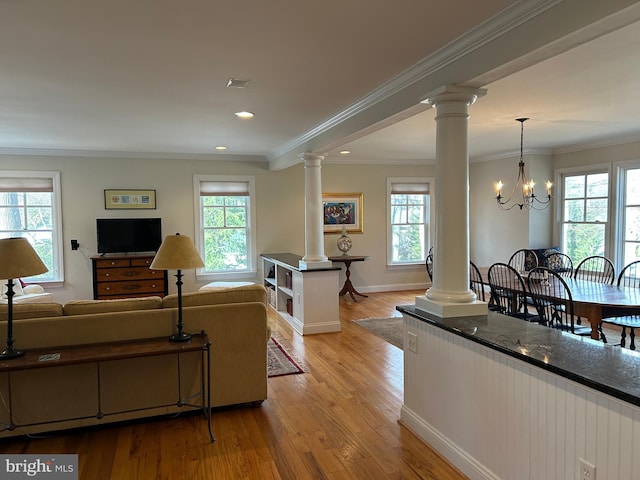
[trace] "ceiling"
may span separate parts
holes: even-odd
[[[487,94],[470,107],[469,148],[472,161],[510,154],[519,149],[519,126],[514,119],[523,115],[532,119],[524,125],[526,148],[558,152],[592,145],[640,140],[640,103],[636,100],[640,79],[640,2],[587,0],[483,0],[480,10],[476,0],[324,0],[318,3],[289,0],[226,2],[203,0],[0,0],[0,153],[93,156],[132,156],[270,161],[271,168],[283,168],[299,161],[296,156],[307,150],[322,154],[330,161],[369,162],[426,162],[435,158],[435,111],[418,102],[445,82],[487,88]],[[245,89],[226,87],[229,78],[251,80]],[[240,120],[233,115],[242,109],[256,113],[252,120]],[[352,152],[347,158],[337,153],[345,148]],[[227,146],[226,152],[216,152],[215,146]]]

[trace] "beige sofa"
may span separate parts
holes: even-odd
[[[0,423],[4,428],[0,437],[71,428],[172,413],[192,407],[176,407],[179,370],[181,386],[180,397],[185,398],[200,392],[202,356],[199,351],[178,356],[174,355],[117,360],[101,363],[99,367],[92,363],[0,373]],[[267,341],[270,333],[267,322],[265,288],[260,285],[202,291],[183,294],[183,318],[186,332],[196,333],[205,330],[211,342],[211,406],[216,407],[244,404],[259,405],[267,396]],[[159,337],[168,337],[174,332],[177,321],[177,295],[170,295],[164,298],[152,297],[134,299],[73,301],[63,305],[55,303],[14,305],[14,331],[15,347],[21,350],[46,349],[45,353],[56,353],[56,347]],[[6,343],[6,305],[0,305],[0,342]],[[11,431],[5,428],[9,423],[9,401],[13,408],[13,424],[21,425]],[[99,420],[95,415],[99,410],[107,414]],[[0,363],[5,366],[17,360],[7,360]],[[147,408],[166,404],[171,406]]]

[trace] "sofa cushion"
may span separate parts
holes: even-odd
[[[24,304],[13,304],[13,319],[16,320],[31,318],[50,317],[63,316],[63,307],[58,303],[33,303],[35,304],[26,303]],[[8,306],[5,303],[0,306],[0,320],[5,321],[7,320],[7,310]]]
[[[64,306],[64,315],[80,315],[98,313],[105,313],[126,311],[141,310],[158,309],[162,307],[162,298],[158,296],[104,300],[76,300],[67,302]]]
[[[201,291],[182,294],[184,307],[193,306],[223,304],[253,302],[257,302],[266,303],[266,290],[264,286],[260,285],[250,285],[232,288],[216,289],[206,289]],[[162,304],[163,308],[176,308],[178,304],[177,294],[172,294],[164,297]]]

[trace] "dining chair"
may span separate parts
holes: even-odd
[[[563,253],[559,252],[555,252],[545,256],[546,267],[564,277],[570,278],[574,275],[573,263],[571,257]]]
[[[611,317],[603,318],[601,322],[621,327],[621,334],[620,347],[626,347],[627,329],[629,329],[630,349],[635,351],[635,328],[640,328],[640,315],[628,315],[619,317]],[[632,288],[640,288],[640,260],[636,260],[625,266],[618,276],[617,285]],[[606,336],[600,329],[600,335],[606,344]]]
[[[477,266],[470,260],[470,287],[476,295],[477,299],[484,302],[485,300],[485,285],[479,270]]]
[[[523,278],[515,268],[507,264],[501,263],[495,263],[488,269],[488,277],[492,300],[496,307],[496,311],[503,314],[529,321],[535,321],[538,319],[529,313],[525,299],[527,290]]]
[[[525,272],[530,270],[538,266],[538,260],[537,256],[533,250],[529,249],[520,249],[513,253],[508,261],[508,265],[514,268],[519,272]]]
[[[426,260],[426,269],[431,282],[433,282],[433,253],[432,255],[431,253],[427,255]]]
[[[582,260],[575,269],[574,274],[574,278],[579,279],[608,284],[613,284],[615,277],[615,269],[611,260],[606,257],[598,255],[590,256]]]
[[[527,279],[530,294],[541,324],[550,327],[570,332],[577,335],[587,336],[591,334],[591,326],[577,326],[577,317],[574,312],[574,304],[570,290],[562,276],[558,273],[546,267],[536,267],[529,272]]]

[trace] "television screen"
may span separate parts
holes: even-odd
[[[112,219],[97,219],[97,250],[99,254],[112,253],[129,253],[152,252],[156,252],[162,243],[161,218],[114,218]]]

